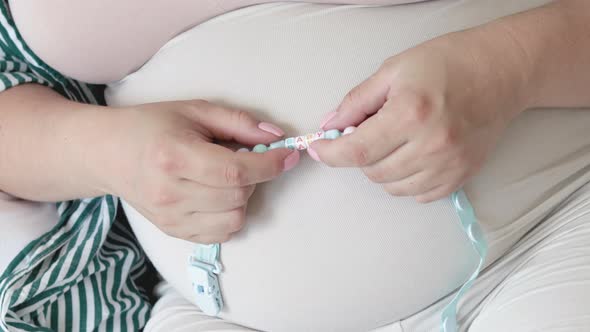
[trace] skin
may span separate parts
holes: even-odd
[[[315,142],[313,147],[323,161],[335,167],[361,167],[372,180],[382,184],[394,195],[411,195],[424,202],[443,197],[459,187],[478,170],[511,119],[528,107],[547,106],[577,107],[590,104],[590,40],[588,27],[590,3],[585,0],[563,0],[535,10],[505,18],[480,27],[447,35],[425,43],[388,60],[377,73],[349,93],[326,128],[343,128],[349,125],[360,125],[355,133],[331,142]],[[277,136],[259,128],[259,122],[245,112],[216,106],[204,101],[170,102],[119,108],[84,105],[69,101],[45,87],[27,84],[0,93],[0,189],[17,197],[38,201],[54,201],[111,194],[125,198],[157,226],[170,235],[201,243],[224,242],[243,226],[246,206],[255,184],[273,179],[297,161],[298,153],[283,149],[262,154],[236,153],[215,144],[214,140],[233,140],[243,144],[268,143],[277,140]]]
[[[256,4],[276,2],[272,0],[177,0],[171,1],[115,0],[87,1],[65,0],[42,1],[32,0],[9,0],[10,9],[21,34],[33,51],[42,57],[45,62],[63,74],[85,82],[102,83],[117,81],[140,67],[167,42],[182,32],[220,14]],[[316,0],[311,2],[330,4],[392,4],[417,0]],[[76,54],[76,61],[72,61],[71,53]]]
[[[37,201],[58,201],[111,194],[125,198],[161,230],[172,236],[200,243],[225,242],[244,225],[247,200],[253,192],[256,184],[273,179],[294,166],[299,158],[299,152],[286,149],[273,150],[263,154],[238,153],[216,144],[212,140],[237,142],[248,145],[275,141],[281,136],[259,129],[259,122],[246,112],[217,106],[204,101],[163,102],[119,109],[75,103],[42,86],[30,84],[17,87],[0,94],[0,124],[0,189],[17,197]]]
[[[504,18],[483,26],[439,37],[388,59],[375,74],[348,93],[332,118],[324,125],[324,129],[342,129],[348,126],[359,126],[354,133],[334,141],[319,141],[312,144],[312,148],[322,161],[333,167],[360,167],[370,180],[383,186],[386,191],[395,196],[414,196],[418,202],[428,202],[445,197],[459,188],[479,170],[505,129],[518,114],[528,108],[549,106],[578,107],[590,105],[588,87],[590,80],[590,2],[583,0],[562,0],[531,11]]]

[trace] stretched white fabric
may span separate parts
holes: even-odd
[[[354,169],[332,169],[305,158],[299,167],[271,183],[259,186],[249,205],[248,226],[230,242],[222,246],[221,259],[225,268],[220,280],[226,307],[222,318],[257,329],[272,331],[364,331],[395,322],[419,312],[449,294],[461,284],[473,269],[476,257],[459,227],[451,204],[447,199],[423,206],[408,198],[393,198]],[[199,98],[252,111],[261,119],[281,124],[291,136],[316,130],[323,114],[334,109],[349,90],[374,72],[385,59],[430,38],[544,4],[545,0],[512,1],[508,0],[442,0],[409,5],[382,7],[341,6],[301,4],[273,4],[254,6],[220,16],[184,33],[168,43],[140,70],[108,88],[105,95],[109,104],[119,106],[158,101]],[[497,261],[564,199],[589,180],[590,148],[590,112],[549,109],[528,111],[514,121],[482,170],[465,188],[490,243],[488,265]],[[165,236],[128,205],[124,204],[131,223],[144,249],[167,281],[190,301],[193,295],[185,266],[192,244]]]

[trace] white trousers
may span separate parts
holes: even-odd
[[[572,196],[542,222],[536,229],[521,240],[501,259],[488,268],[480,277],[474,287],[460,305],[459,315],[463,329],[476,332],[517,331],[521,332],[546,331],[588,331],[590,327],[590,188],[586,185]],[[156,289],[160,298],[153,309],[151,318],[145,328],[145,332],[211,332],[215,331],[240,332],[253,330],[216,318],[208,317],[166,282]],[[0,237],[2,251],[0,272],[26,244],[54,225],[58,218],[53,205],[39,204],[13,200],[4,195],[3,200],[12,203],[2,205],[0,212],[0,224],[4,227]],[[441,308],[450,300],[446,298],[408,318],[380,328],[375,332],[437,331]],[[32,222],[37,226],[30,228]]]
[[[131,224],[149,258],[172,287],[165,290],[147,330],[223,331],[230,322],[263,331],[361,331],[374,330],[437,331],[441,309],[474,268],[475,256],[458,225],[457,217],[447,199],[423,206],[410,199],[390,197],[356,170],[329,168],[305,159],[296,169],[270,183],[258,187],[248,207],[248,226],[222,248],[221,259],[225,267],[220,279],[226,305],[220,320],[205,318],[189,302],[195,299],[185,265],[192,244],[165,236],[127,204],[123,204]],[[250,110],[263,120],[279,123],[292,135],[315,131],[323,114],[335,108],[346,92],[373,73],[386,58],[430,38],[544,4],[546,0],[443,0],[391,7],[336,6],[303,4],[273,4],[254,6],[226,14],[190,30],[170,42],[140,70],[108,88],[107,99],[111,105],[131,105],[144,102],[198,98]],[[491,246],[484,274],[461,303],[458,317],[462,330],[493,331],[581,330],[590,325],[589,285],[590,247],[587,210],[588,190],[577,191],[590,181],[590,111],[551,110],[526,112],[512,124],[480,173],[464,187]]]

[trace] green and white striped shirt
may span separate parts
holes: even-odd
[[[150,308],[147,298],[134,282],[145,270],[145,256],[126,223],[116,221],[118,201],[114,196],[95,198],[58,203],[59,222],[53,229],[28,245],[11,263],[0,277],[0,331],[138,331],[144,326],[149,316]],[[0,91],[25,83],[31,82],[48,86],[69,99],[83,103],[104,104],[101,86],[81,83],[65,77],[41,61],[27,46],[16,29],[6,1],[0,1]]]

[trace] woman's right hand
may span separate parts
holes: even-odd
[[[168,235],[198,243],[214,243],[228,241],[232,234],[244,227],[246,205],[257,183],[269,181],[295,166],[299,159],[299,152],[286,149],[276,149],[263,154],[235,152],[216,143],[216,141],[234,141],[245,145],[266,144],[279,140],[283,133],[279,128],[271,124],[259,122],[246,112],[225,108],[200,100],[189,101],[163,102],[118,109],[117,121],[111,139],[117,150],[109,152],[117,158],[113,164],[107,166],[109,175],[106,190],[123,198],[149,220]]]

